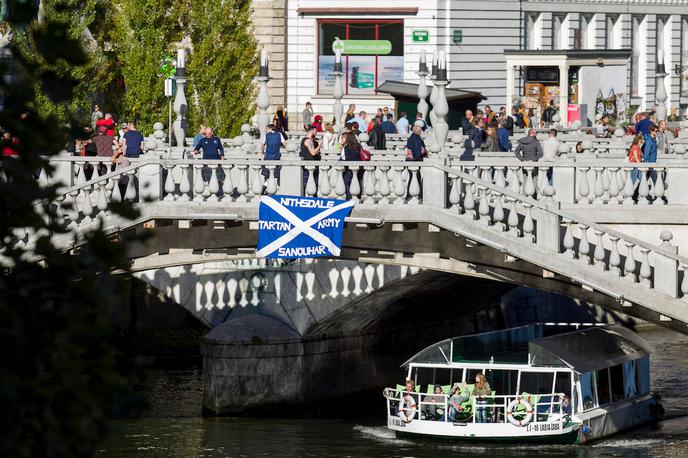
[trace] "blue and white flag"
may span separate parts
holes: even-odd
[[[262,196],[259,209],[257,256],[263,258],[307,258],[327,256],[340,256],[341,244],[345,218],[349,215],[355,203],[353,200],[346,201],[333,199],[280,195]]]

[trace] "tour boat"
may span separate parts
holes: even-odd
[[[608,436],[617,432],[659,419],[663,412],[658,396],[650,392],[649,345],[632,331],[617,325],[589,327],[563,331],[560,327],[537,324],[498,331],[453,338],[439,342],[421,351],[401,367],[408,367],[407,380],[413,381],[413,385],[398,385],[384,390],[387,406],[387,426],[399,436],[408,436],[465,440],[552,443],[582,443]],[[483,396],[472,395],[477,374],[483,374],[490,388],[483,387]],[[457,385],[457,397],[450,397],[450,390]]]

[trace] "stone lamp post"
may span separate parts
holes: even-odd
[[[430,103],[433,107],[429,114],[431,124],[434,130],[436,122],[435,115],[434,106],[437,102],[437,87],[434,83],[429,97]],[[433,53],[433,57],[432,72],[431,79],[436,80],[438,69],[438,54],[437,50]]]
[[[257,118],[257,122],[261,141],[264,140],[266,128],[269,122],[269,117],[267,111],[270,104],[269,94],[267,88],[267,84],[270,79],[268,69],[268,59],[266,49],[261,50],[260,66],[259,73],[256,79],[260,85],[258,96],[256,102],[259,112]]]
[[[335,123],[334,127],[336,132],[339,132],[343,126],[341,121],[343,113],[343,107],[341,101],[344,94],[344,88],[342,78],[344,74],[341,61],[341,49],[335,49],[335,61],[333,74],[335,78],[335,81],[333,91],[334,102],[333,107],[333,114],[335,119]]]
[[[185,132],[187,125],[186,114],[188,110],[187,101],[185,95],[186,73],[185,63],[186,49],[178,49],[177,54],[177,61],[175,78],[177,86],[177,90],[173,105],[173,109],[176,115],[176,118],[172,126],[176,143],[178,148],[182,148],[185,144]]]
[[[425,99],[428,95],[428,89],[427,85],[426,78],[429,74],[427,67],[426,60],[426,53],[425,49],[422,49],[419,65],[419,69],[417,73],[419,75],[420,79],[417,93],[419,100],[417,107],[418,112],[422,113],[424,119],[428,118],[427,117],[429,106]]]
[[[663,60],[663,53],[661,49],[657,52],[657,68],[655,76],[656,88],[655,95],[657,102],[657,106],[655,107],[655,111],[657,122],[667,119],[667,111],[665,103],[667,99],[667,94],[664,81],[666,76],[665,66]]]
[[[433,111],[435,118],[433,126],[433,130],[437,143],[443,151],[449,130],[448,124],[446,120],[449,110],[448,103],[445,91],[446,87],[449,83],[447,78],[446,61],[444,51],[439,51],[438,68],[436,75],[435,84],[437,91],[436,101],[433,105]]]

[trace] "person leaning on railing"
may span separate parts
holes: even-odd
[[[476,374],[475,385],[473,391],[473,395],[476,399],[477,408],[476,417],[476,422],[481,423],[487,423],[487,409],[488,397],[492,395],[492,390],[484,374],[480,373]]]

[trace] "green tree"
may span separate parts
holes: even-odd
[[[139,129],[150,132],[154,122],[167,120],[167,104],[163,92],[163,79],[159,76],[161,58],[173,51],[174,44],[182,39],[188,15],[188,1],[158,0],[115,0],[114,5],[112,43],[114,52],[124,83],[124,89],[122,95],[120,115],[138,121]]]
[[[11,72],[13,79],[0,78],[0,126],[17,140],[2,140],[2,146],[16,150],[17,157],[0,156],[0,343],[3,353],[0,363],[0,457],[43,457],[92,456],[107,430],[110,414],[128,409],[131,393],[126,375],[115,368],[115,354],[111,342],[115,334],[109,320],[113,310],[122,300],[123,278],[108,274],[114,268],[128,269],[121,243],[111,242],[100,229],[86,232],[78,250],[67,254],[53,244],[51,235],[67,233],[52,204],[57,188],[39,186],[35,177],[42,168],[52,173],[46,157],[58,153],[67,141],[68,132],[58,121],[65,116],[78,129],[73,107],[92,61],[89,53],[83,51],[81,39],[73,33],[73,18],[81,15],[84,3],[67,0],[46,1],[46,17],[41,23],[35,22],[37,2],[17,0],[2,19],[24,35],[21,40],[11,42],[12,62],[10,68],[0,68],[0,73]],[[48,109],[36,100],[63,106],[63,113]],[[131,208],[113,206],[113,211],[134,217]],[[31,237],[31,244],[25,240],[25,227]]]
[[[219,135],[230,136],[239,134],[241,125],[249,121],[255,110],[253,103],[255,92],[254,78],[257,72],[257,42],[252,33],[250,0],[192,0],[190,25],[193,50],[188,65],[187,73],[189,77],[189,125],[194,127],[204,123],[216,129]]]

